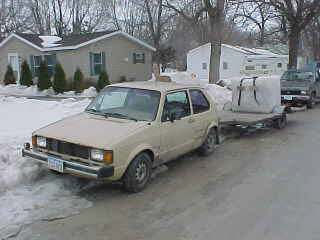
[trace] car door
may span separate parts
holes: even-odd
[[[190,151],[192,148],[194,142],[193,129],[193,123],[191,113],[191,108],[188,93],[187,91],[177,91],[175,92],[171,92],[166,95],[162,113],[160,130],[161,132],[160,158],[162,162],[166,162],[175,158]],[[178,119],[170,122],[170,114],[175,113]]]
[[[209,101],[203,92],[199,89],[189,89],[191,101],[192,108],[193,127],[195,140],[194,145],[199,147],[202,143],[206,135],[207,131],[207,130],[213,119],[213,114],[210,110],[210,103]]]

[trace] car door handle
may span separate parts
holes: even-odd
[[[196,120],[191,118],[187,121],[190,123],[194,123],[195,121]]]

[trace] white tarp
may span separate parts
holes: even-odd
[[[274,108],[281,104],[280,78],[280,77],[275,76],[257,77],[254,87],[254,82],[252,78],[243,80],[241,85],[241,79],[233,79],[232,84],[233,93],[232,98],[232,110],[238,112],[261,113],[269,113],[273,112]]]

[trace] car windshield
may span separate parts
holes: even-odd
[[[302,71],[287,71],[282,75],[281,80],[290,81],[312,81],[313,79],[313,74],[312,72]]]
[[[107,117],[120,118],[128,119],[138,121],[151,121],[155,120],[158,110],[161,95],[160,92],[151,90],[140,89],[121,87],[107,87],[98,95],[86,109],[86,112],[103,115]]]

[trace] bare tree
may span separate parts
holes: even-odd
[[[236,1],[236,7],[238,10],[235,15],[235,20],[239,22],[243,26],[247,25],[249,30],[254,30],[258,29],[258,36],[257,40],[260,47],[263,47],[265,44],[266,38],[270,35],[274,34],[278,29],[273,26],[276,24],[275,20],[279,17],[273,6],[265,4],[261,2],[249,2],[243,3]]]
[[[320,14],[320,0],[249,0],[246,2],[256,2],[271,6],[282,16],[286,18],[289,29],[289,33],[288,37],[289,41],[289,69],[296,69],[298,61],[298,54],[300,43],[301,33],[312,20],[312,19]]]

